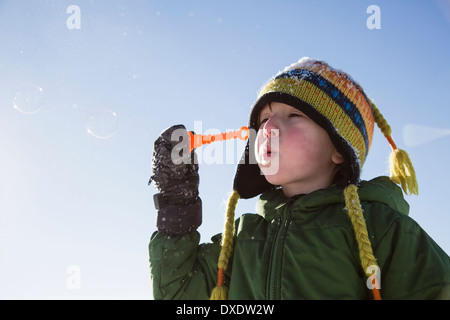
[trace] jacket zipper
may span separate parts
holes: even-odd
[[[278,219],[278,228],[275,235],[275,238],[272,250],[272,256],[268,283],[269,285],[268,292],[268,296],[269,300],[279,299],[279,294],[278,289],[281,276],[282,250],[283,250],[284,242],[289,223],[290,213],[288,202],[284,207],[280,217]]]

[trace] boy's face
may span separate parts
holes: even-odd
[[[255,145],[256,156],[260,169],[271,184],[281,186],[285,195],[289,197],[298,194],[305,194],[320,189],[328,187],[332,184],[334,175],[337,170],[337,165],[343,162],[343,158],[333,145],[326,131],[300,111],[284,103],[272,102],[264,107],[259,114],[259,128]],[[270,170],[275,167],[279,170]]]

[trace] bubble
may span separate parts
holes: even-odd
[[[95,110],[89,115],[87,123],[87,132],[91,135],[96,138],[102,139],[106,139],[110,138],[114,135],[116,131],[118,126],[117,117],[117,113],[107,108],[100,108]]]
[[[34,114],[40,111],[42,107],[43,95],[43,89],[37,85],[32,83],[24,83],[17,87],[13,100],[13,108],[24,114]]]

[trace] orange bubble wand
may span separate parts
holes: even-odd
[[[243,141],[247,140],[250,132],[248,127],[244,126],[239,129],[239,130],[212,135],[208,134],[209,135],[195,134],[189,130],[188,132],[190,141],[189,146],[189,153],[195,148],[197,148],[205,144],[209,144],[212,142],[230,140],[239,138]]]

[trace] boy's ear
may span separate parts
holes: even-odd
[[[344,162],[344,158],[335,148],[332,154],[332,162],[338,165],[343,163]]]

